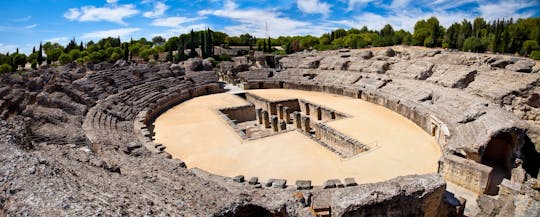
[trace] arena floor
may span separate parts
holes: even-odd
[[[256,175],[262,182],[270,178],[282,178],[293,184],[295,180],[312,180],[312,185],[320,185],[327,179],[354,177],[358,183],[368,183],[387,180],[402,175],[433,173],[437,172],[438,161],[441,156],[440,148],[433,138],[412,122],[389,109],[358,99],[326,93],[284,89],[268,89],[264,90],[249,90],[254,94],[272,100],[297,98],[304,99],[347,114],[352,117],[326,123],[331,127],[371,147],[371,150],[348,159],[343,159],[306,136],[296,131],[287,132],[251,141],[241,139],[234,131],[217,113],[217,109],[248,104],[245,100],[233,94],[225,93],[199,97],[185,102],[165,112],[155,122],[156,143],[162,143],[167,147],[167,151],[175,157],[183,160],[189,168],[197,167],[212,173],[230,177],[243,174],[247,179]]]

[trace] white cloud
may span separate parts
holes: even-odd
[[[297,5],[300,10],[305,13],[313,14],[314,13],[318,13],[322,14],[326,16],[330,13],[330,9],[331,5],[325,2],[320,2],[317,0],[297,0]]]
[[[538,3],[515,0],[511,0],[509,1],[501,1],[496,3],[488,4],[480,4],[478,9],[480,14],[484,19],[489,20],[501,19],[503,18],[507,19],[512,18],[529,17],[535,14],[531,11],[519,12],[520,10],[528,8],[535,6],[538,6]]]
[[[139,28],[120,28],[118,29],[104,30],[86,33],[84,33],[81,37],[81,38],[86,39],[99,39],[107,37],[118,37],[125,38],[125,37],[130,35],[133,33],[142,30]]]
[[[101,7],[89,6],[84,6],[79,9],[77,8],[70,8],[64,15],[65,18],[69,20],[76,20],[81,22],[90,21],[106,21],[116,23],[123,25],[127,25],[123,19],[138,14],[139,12],[132,3],[127,5],[117,5]]]
[[[32,29],[38,26],[38,24],[32,24],[30,25],[25,26],[22,28],[27,29]]]
[[[28,21],[33,17],[29,16],[25,16],[27,17],[16,18],[18,19],[13,19],[14,22],[23,22]]]
[[[422,19],[428,19],[433,16],[436,16],[439,21],[440,25],[447,27],[453,23],[462,21],[464,19],[472,20],[476,17],[473,13],[453,12],[447,12],[443,11],[435,12],[425,12],[415,9],[408,9],[406,10],[396,10],[393,13],[385,15],[381,15],[368,12],[358,15],[351,20],[334,21],[337,23],[351,27],[357,28],[361,28],[362,26],[366,26],[371,29],[379,30],[387,24],[391,24],[395,30],[403,29],[407,31],[413,32],[415,23]]]
[[[62,44],[67,44],[69,40],[69,38],[67,37],[54,37],[56,38],[52,38],[44,40],[45,42],[58,43],[64,45]]]
[[[112,4],[116,3],[119,1],[117,0],[106,0],[107,3]]]
[[[143,15],[144,17],[153,18],[159,17],[163,15],[164,15],[165,11],[170,7],[161,2],[156,2],[154,5],[154,9],[151,11],[145,12]]]
[[[0,53],[5,53],[9,52],[12,53],[16,51],[17,47],[16,45],[4,44],[0,43]]]
[[[319,35],[334,28],[320,23],[316,25],[309,22],[296,20],[285,17],[280,13],[274,10],[264,9],[254,9],[238,8],[238,5],[234,1],[228,0],[225,4],[224,8],[219,10],[205,10],[199,11],[199,15],[211,15],[230,19],[235,22],[240,23],[237,25],[224,27],[224,30],[228,33],[234,35],[239,35],[244,33],[248,33],[260,37],[266,37],[267,35],[266,27],[268,26],[268,33],[273,37],[285,35],[303,35],[310,34]]]
[[[376,0],[348,0],[348,9],[346,10],[351,11],[353,9],[357,6],[364,6],[369,3],[374,1]]]
[[[408,6],[409,2],[411,1],[409,0],[393,0],[390,6],[392,8],[403,8],[407,6]]]
[[[152,20],[154,21],[150,24],[154,26],[167,27],[177,27],[185,23],[187,23],[202,19],[204,18],[202,17],[189,18],[185,17],[166,17],[168,18],[163,18]]]
[[[205,24],[193,24],[195,25],[179,26],[175,28],[169,29],[166,31],[165,32],[152,34],[151,37],[160,36],[164,37],[165,38],[169,38],[173,36],[177,36],[181,34],[189,33],[192,30],[196,31],[203,30],[207,28],[212,28]]]

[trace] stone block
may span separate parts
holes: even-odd
[[[358,185],[355,180],[354,178],[345,178],[344,181],[346,187],[356,186]]]
[[[276,179],[271,179],[267,180],[267,182],[265,183],[265,187],[271,187],[273,183],[275,180]]]
[[[297,180],[296,183],[296,189],[301,190],[308,190],[312,188],[311,181],[312,180]]]
[[[244,182],[244,177],[243,175],[240,175],[233,177],[233,181],[236,182],[240,183]]]
[[[275,179],[272,183],[272,187],[274,188],[278,188],[282,189],[286,188],[286,182],[288,182],[284,179]]]
[[[325,181],[323,184],[323,189],[334,188],[342,188],[345,186],[342,183],[339,179],[332,179]]]
[[[257,185],[258,181],[258,177],[251,177],[248,182],[250,185]]]

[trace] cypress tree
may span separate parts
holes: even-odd
[[[79,50],[82,51],[84,50],[83,42],[81,41],[79,46]]]
[[[202,58],[206,58],[206,53],[205,36],[205,31],[201,31],[199,34],[200,44],[199,42],[199,47],[201,52],[201,56]]]
[[[269,36],[268,41],[268,52],[272,52],[272,46],[271,39]]]
[[[172,45],[169,45],[168,48],[168,54],[166,60],[167,58],[167,61],[173,62],[173,56]]]
[[[193,28],[190,33],[190,47],[191,51],[190,49],[189,57],[192,58],[196,56],[195,43],[195,34],[193,30]]]
[[[42,65],[43,61],[43,56],[42,43],[40,42],[39,50],[38,52],[37,61],[39,65]]]
[[[213,49],[212,32],[210,28],[207,29],[206,40],[206,53],[207,57],[212,57],[214,54]]]
[[[124,48],[124,60],[127,61],[128,61],[130,57],[129,50],[127,45],[125,45]]]
[[[263,47],[262,51],[265,52],[267,51],[266,44],[266,40],[263,40],[263,46],[261,47]]]
[[[32,52],[33,53],[37,52],[36,51],[34,46]]]

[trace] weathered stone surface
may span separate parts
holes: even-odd
[[[311,184],[311,180],[297,180],[296,183],[296,189],[301,190],[308,190],[312,188]]]
[[[537,65],[536,64],[534,61],[530,60],[518,60],[518,61],[512,64],[506,65],[506,69],[518,72],[524,72],[528,73],[532,71],[533,66]]]
[[[356,186],[358,185],[355,180],[354,178],[345,178],[344,181],[345,186],[347,187]]]
[[[251,177],[248,182],[250,185],[254,185],[258,184],[258,177]]]
[[[283,179],[274,179],[271,186],[274,188],[282,188],[280,189],[286,188],[286,186],[287,180]]]
[[[242,175],[238,175],[234,177],[233,176],[233,181],[241,183],[244,182],[244,176]]]

